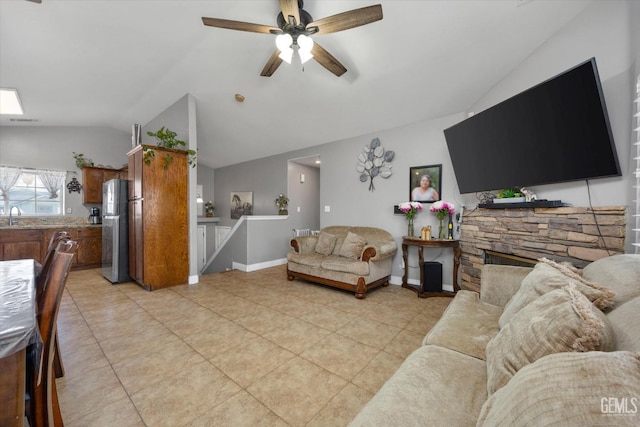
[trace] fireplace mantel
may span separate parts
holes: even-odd
[[[480,274],[484,261],[484,251],[489,250],[534,259],[546,257],[559,262],[567,261],[579,267],[583,267],[590,262],[603,257],[624,252],[625,222],[625,208],[621,206],[588,208],[576,207],[503,209],[483,209],[465,210],[461,228],[460,239],[462,254],[461,288],[480,291]]]

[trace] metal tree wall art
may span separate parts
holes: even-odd
[[[356,170],[360,175],[360,182],[370,182],[369,191],[374,191],[375,189],[373,181],[374,177],[379,176],[386,179],[392,175],[392,167],[391,162],[395,155],[394,151],[385,151],[378,138],[374,138],[371,143],[363,148],[363,152],[359,154]]]

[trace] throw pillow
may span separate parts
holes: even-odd
[[[352,232],[348,232],[341,247],[339,255],[344,257],[356,259],[360,258],[363,250],[367,242],[364,238]]]
[[[337,238],[336,243],[334,249],[332,253],[334,255],[339,256],[340,252],[340,250],[344,241],[345,236],[336,236]]]
[[[609,352],[561,353],[546,356],[520,370],[506,386],[496,392],[484,403],[476,426],[546,426],[550,425],[565,426],[594,426],[598,425],[637,426],[640,421],[640,353],[621,351]]]
[[[337,239],[334,235],[321,231],[318,237],[318,240],[315,247],[315,252],[324,255],[330,255],[332,252],[336,243]]]
[[[585,280],[580,276],[574,273],[569,269],[558,264],[548,261],[543,258],[523,280],[520,287],[516,293],[505,306],[504,310],[499,320],[499,325],[502,329],[517,312],[542,295],[553,290],[564,287],[570,283],[575,283],[579,291],[583,294],[600,309],[604,310],[612,306],[613,302],[614,293],[610,290],[597,284]]]
[[[595,350],[602,351],[612,351],[615,347],[615,334],[607,317],[599,310],[581,293],[577,289],[576,285],[572,284],[564,288],[555,290],[542,296],[519,311],[511,320],[486,346],[487,373],[487,389],[489,396],[505,385],[515,373],[525,366],[549,354],[574,351],[583,352]]]

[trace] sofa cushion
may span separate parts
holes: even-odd
[[[336,244],[337,238],[333,235],[329,233],[322,231],[319,235],[317,243],[314,250],[318,253],[322,255],[330,255],[333,251]]]
[[[323,255],[317,253],[301,254],[297,252],[289,252],[287,255],[287,259],[288,261],[312,267],[320,267],[321,263],[326,257]]]
[[[607,316],[612,325],[616,338],[617,343],[616,350],[620,350],[640,352],[640,327],[638,327],[640,308],[640,297],[637,297],[616,308],[607,314]]]
[[[334,271],[356,274],[362,276],[369,275],[369,263],[351,259],[342,257],[330,256],[324,259],[320,264],[323,269]]]
[[[498,320],[502,312],[501,308],[481,302],[476,292],[460,290],[453,299],[437,323],[425,337],[423,344],[438,345],[485,361],[485,349],[488,343],[499,331]]]
[[[592,282],[585,280],[581,277],[567,268],[554,263],[552,264],[541,259],[531,272],[524,278],[518,291],[506,305],[499,321],[500,328],[503,328],[510,320],[514,314],[539,297],[550,291],[563,287],[571,283],[576,284],[578,290],[582,293],[600,309],[603,310],[609,308],[613,303],[613,291]]]
[[[408,356],[401,366],[365,406],[349,426],[474,426],[483,403],[486,399],[486,369],[485,362],[442,347],[429,345],[421,347]]]
[[[613,290],[615,293],[614,301],[615,305],[620,305],[633,298],[640,296],[640,254],[622,254],[603,258],[593,262],[586,266],[583,271],[583,277],[588,280],[599,283]]]
[[[336,243],[333,250],[332,255],[340,256],[340,251],[342,247],[344,240],[344,236],[336,236]]]
[[[524,278],[531,272],[532,268],[528,267],[504,265],[485,264],[482,268],[481,275],[481,301],[504,308],[509,301],[516,293],[519,289]]]
[[[598,425],[637,426],[640,420],[640,355],[628,352],[587,352],[585,353],[560,353],[547,356],[523,368],[510,380],[508,384],[490,397],[483,406],[477,426],[594,426]]]
[[[364,248],[367,242],[364,238],[352,232],[348,232],[340,249],[339,255],[345,257],[354,259],[358,259],[361,255]]]
[[[606,316],[599,310],[578,290],[576,285],[572,284],[564,288],[552,291],[542,296],[519,311],[511,320],[488,344],[486,349],[487,361],[487,389],[489,396],[505,385],[518,370],[544,356],[559,352],[578,351],[582,352],[595,350],[610,351],[615,350],[615,336],[611,325]]]

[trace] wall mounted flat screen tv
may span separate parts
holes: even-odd
[[[463,121],[445,130],[444,132],[460,192],[467,193],[606,177],[621,175],[619,163],[595,59],[591,59]]]

